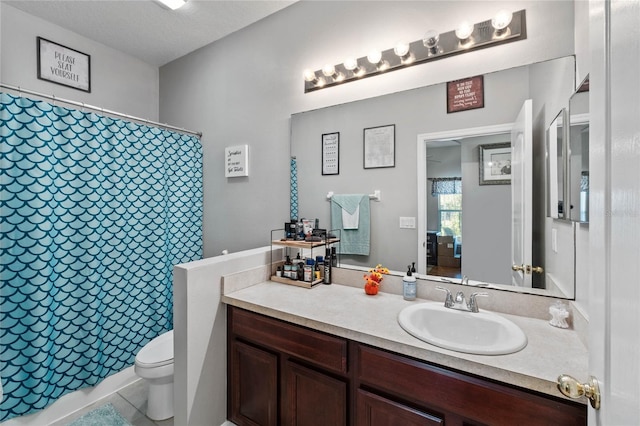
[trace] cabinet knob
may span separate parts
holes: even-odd
[[[591,375],[587,383],[579,383],[576,379],[569,375],[563,374],[558,377],[557,382],[557,386],[562,394],[570,398],[576,399],[584,396],[589,399],[592,407],[597,410],[600,408],[601,396],[597,379]]]

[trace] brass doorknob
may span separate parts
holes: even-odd
[[[512,270],[515,271],[519,271],[524,272],[525,268],[524,265],[514,265],[516,264],[512,265]]]
[[[537,273],[540,274],[544,272],[544,269],[541,267],[540,266],[534,267],[530,265],[526,265],[526,272],[529,274],[533,273]]]
[[[576,379],[571,376],[563,374],[558,377],[557,382],[557,386],[562,394],[570,398],[576,399],[584,396],[589,399],[592,407],[597,410],[600,408],[601,399],[598,382],[596,378],[592,376],[589,379],[588,383],[579,383]]]

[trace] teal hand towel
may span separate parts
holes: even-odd
[[[342,254],[369,255],[370,249],[370,208],[368,195],[364,194],[341,194],[339,195],[333,195],[331,199],[331,217],[332,229],[337,229],[341,230],[340,235],[341,240],[338,246],[338,252]],[[343,210],[350,214],[354,214],[359,209],[357,229],[353,228],[345,229],[343,222]]]

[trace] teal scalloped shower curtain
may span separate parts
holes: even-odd
[[[0,373],[4,394],[0,407],[0,421],[42,409],[66,393],[92,385],[132,364],[138,350],[153,338],[172,327],[172,265],[202,258],[202,148],[199,140],[195,137],[25,98],[0,93]]]

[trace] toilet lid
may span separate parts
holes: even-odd
[[[160,366],[173,363],[174,354],[173,347],[173,329],[154,338],[139,351],[135,358],[136,363],[141,366]]]

